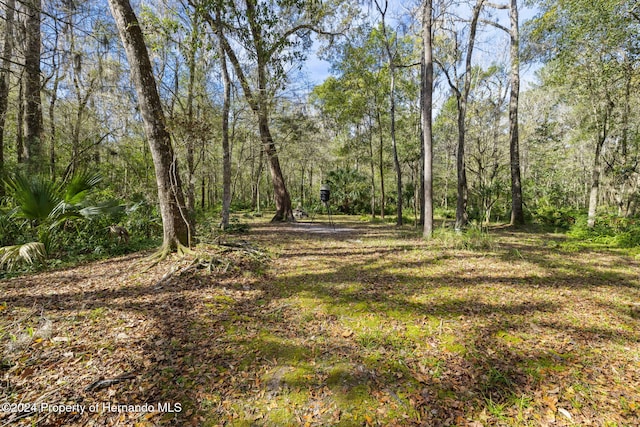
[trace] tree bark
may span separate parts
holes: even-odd
[[[223,160],[223,194],[221,218],[221,228],[225,229],[229,227],[230,212],[231,196],[232,196],[231,189],[231,153],[229,139],[229,119],[231,95],[231,82],[227,67],[226,54],[223,45],[222,40],[219,40],[218,47],[218,51],[220,58],[223,81],[223,99],[222,122],[222,138]],[[222,24],[220,10],[217,14],[216,23],[218,27],[218,34],[222,34]]]
[[[511,179],[511,193],[512,197],[511,226],[524,225],[524,220],[521,177],[520,165],[519,142],[519,134],[518,111],[520,82],[519,63],[519,22],[518,15],[517,0],[511,0],[510,7],[510,28],[511,86],[509,111],[510,133],[510,157]]]
[[[602,149],[606,140],[607,135],[608,117],[608,112],[604,120],[602,133],[598,132],[598,137],[596,142],[593,167],[591,173],[591,185],[589,194],[588,215],[588,219],[587,224],[589,228],[593,228],[595,225],[597,209],[599,198],[600,179],[601,171],[601,157]]]
[[[43,122],[41,99],[41,70],[40,66],[41,46],[41,0],[25,0],[23,4],[26,12],[25,33],[25,84],[24,97],[25,107],[24,160],[31,171],[37,171],[41,165]]]
[[[589,195],[588,216],[588,220],[587,224],[589,228],[593,228],[595,224],[598,203],[600,182],[601,166],[601,151],[604,144],[604,139],[601,139],[596,142],[596,147],[593,166],[591,175],[591,186]]]
[[[396,223],[397,226],[403,226],[403,199],[402,172],[397,149],[397,145],[395,124],[395,112],[396,108],[395,103],[395,67],[390,58],[390,71],[391,75],[390,80],[390,105],[391,125],[390,129],[394,162],[394,166],[396,173],[397,200],[396,209],[397,218]]]
[[[18,164],[24,163],[25,152],[24,137],[24,73],[22,72],[19,77],[18,82],[18,98],[17,103],[18,107],[16,125],[16,160]]]
[[[128,0],[109,0],[109,5],[119,31],[120,35],[131,69],[131,75],[138,97],[138,101],[154,164],[160,208],[163,224],[163,251],[174,250],[183,245],[189,245],[190,235],[186,214],[177,160],[174,155],[170,135],[165,126],[165,118],[148,54],[140,26]]]
[[[5,23],[4,40],[2,53],[3,57],[0,73],[0,196],[4,196],[4,179],[3,181],[5,159],[4,158],[4,139],[5,133],[6,115],[8,108],[8,102],[10,82],[11,59],[13,54],[13,42],[14,36],[13,31],[15,0],[7,0],[5,8]]]
[[[465,133],[466,101],[459,98],[458,101],[458,141],[456,159],[457,181],[457,191],[456,214],[455,230],[460,231],[468,223],[467,204],[468,198],[465,156]]]
[[[433,92],[433,52],[432,29],[432,17],[433,13],[432,0],[424,0],[422,20],[423,55],[421,79],[421,112],[423,147],[423,198],[424,202],[423,211],[423,236],[426,238],[431,238],[433,234],[433,182],[432,178],[433,154],[432,126]]]
[[[371,213],[373,219],[376,215],[375,208],[375,199],[376,195],[375,178],[375,166],[373,146],[373,123],[370,117],[369,126],[368,138],[369,146],[369,153],[371,181],[371,202],[370,200],[371,208]]]
[[[294,221],[293,213],[290,196],[288,192],[282,172],[277,154],[276,147],[271,134],[268,122],[268,117],[264,108],[257,112],[258,116],[259,128],[262,142],[264,147],[264,151],[267,155],[274,192],[276,207],[276,212],[271,222],[285,221]]]
[[[379,133],[379,145],[378,150],[380,181],[381,196],[380,205],[380,213],[381,219],[385,219],[385,193],[384,174],[383,151],[384,143],[382,131],[382,119],[380,111],[376,111]]]

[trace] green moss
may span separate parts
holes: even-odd
[[[100,319],[104,317],[106,313],[106,308],[102,307],[97,307],[89,312],[88,317],[90,319],[95,321]]]
[[[292,344],[288,339],[279,337],[268,332],[261,332],[258,337],[251,341],[250,346],[264,358],[268,360],[286,361],[289,363],[301,361],[307,359],[310,355],[310,349],[303,346]]]
[[[495,335],[496,337],[505,342],[509,344],[519,344],[523,342],[522,338],[504,331],[498,331]]]
[[[451,353],[458,354],[463,356],[467,353],[467,349],[464,344],[460,343],[455,335],[443,333],[440,337],[440,346],[442,350]]]

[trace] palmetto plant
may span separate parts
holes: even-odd
[[[78,173],[66,184],[58,185],[40,176],[28,176],[18,173],[6,181],[14,207],[7,215],[11,220],[20,221],[37,234],[37,241],[7,246],[0,248],[0,267],[10,269],[19,263],[24,262],[31,264],[37,261],[43,261],[55,244],[52,231],[60,228],[70,221],[76,219],[89,219],[96,216],[117,211],[123,209],[115,202],[111,201],[97,205],[88,203],[87,197],[102,179],[99,175],[86,173]]]

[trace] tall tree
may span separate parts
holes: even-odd
[[[422,6],[422,61],[421,84],[421,113],[423,156],[423,163],[424,167],[423,174],[424,201],[423,210],[423,237],[430,238],[433,233],[433,141],[432,136],[433,82],[433,42],[432,33],[433,11],[433,4],[432,0],[424,0]]]
[[[8,108],[8,103],[10,82],[11,60],[13,53],[13,47],[14,33],[13,35],[14,20],[15,0],[7,0],[5,6],[5,17],[4,40],[2,50],[2,62],[0,72],[0,196],[4,195],[4,181],[2,180],[4,172],[5,156],[4,158],[5,148],[4,140],[5,134],[5,127]]]
[[[138,102],[154,163],[160,208],[163,225],[163,253],[173,250],[181,250],[184,245],[190,245],[190,234],[178,166],[173,150],[170,135],[165,126],[165,118],[143,35],[136,16],[128,0],[109,0],[109,5],[119,31],[131,70],[131,76],[138,98]]]
[[[511,174],[511,204],[512,206],[510,224],[516,226],[524,224],[524,217],[522,193],[522,185],[520,163],[519,132],[518,112],[519,104],[520,82],[520,43],[519,18],[517,0],[510,0],[509,5],[497,4],[491,4],[492,7],[499,9],[509,9],[510,26],[507,28],[495,22],[488,23],[506,32],[510,38],[510,88],[509,111],[510,170]]]
[[[25,116],[24,151],[24,158],[30,170],[35,171],[41,166],[43,127],[43,122],[41,96],[41,68],[40,64],[41,58],[41,0],[24,0],[23,5],[26,16],[24,29],[25,33],[25,63],[24,112]]]
[[[395,41],[397,34],[389,35],[386,24],[386,17],[389,5],[388,0],[384,0],[384,3],[378,0],[374,0],[375,5],[381,16],[381,27],[385,52],[389,70],[389,91],[390,113],[390,133],[392,145],[392,149],[396,179],[397,196],[396,211],[397,216],[396,225],[401,226],[403,222],[402,214],[403,200],[402,171],[398,155],[396,132],[396,71],[398,67],[397,58],[397,49],[394,48]]]
[[[510,11],[510,59],[511,63],[510,74],[511,85],[510,90],[509,112],[510,134],[510,159],[511,181],[511,194],[512,198],[511,225],[520,225],[524,224],[524,216],[523,207],[520,162],[519,135],[518,109],[519,103],[520,79],[520,59],[519,48],[520,44],[518,11],[517,0],[511,0],[509,9]]]
[[[223,194],[221,218],[221,226],[224,230],[229,227],[231,196],[231,155],[230,142],[229,119],[231,100],[231,80],[227,66],[226,53],[221,39],[219,37],[218,44],[218,51],[220,59],[220,65],[223,81],[223,98],[222,121],[222,138],[223,160]],[[216,16],[217,34],[222,34],[223,28],[221,11],[218,9]]]
[[[458,134],[456,159],[457,181],[457,195],[455,228],[458,232],[468,223],[467,205],[468,201],[468,189],[466,169],[465,154],[466,120],[468,102],[471,89],[472,77],[472,57],[475,45],[479,19],[485,0],[477,0],[473,8],[468,31],[468,38],[464,55],[464,76],[457,75],[457,63],[462,54],[456,51],[451,53],[453,58],[448,66],[441,61],[437,61],[446,76],[449,85],[455,96],[457,104],[457,118]],[[460,44],[457,39],[458,35],[454,29],[453,34],[454,40],[453,45],[457,50]]]

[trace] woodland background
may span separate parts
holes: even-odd
[[[640,198],[639,179],[638,77],[640,10],[635,2],[620,0],[538,2],[495,4],[487,2],[443,1],[399,5],[380,0],[360,3],[339,1],[248,1],[166,0],[154,2],[133,2],[154,77],[147,87],[156,86],[160,101],[167,171],[179,207],[180,221],[188,224],[189,239],[179,238],[180,244],[230,225],[229,212],[259,215],[276,210],[276,219],[291,220],[296,205],[311,213],[322,210],[317,196],[321,183],[331,183],[333,212],[360,215],[364,220],[424,224],[424,111],[425,23],[429,22],[433,72],[431,130],[433,209],[438,220],[455,219],[456,229],[494,222],[535,222],[620,247],[636,247],[640,241],[636,220]],[[159,179],[143,124],[145,114],[107,1],[1,1],[0,130],[1,209],[0,236],[4,265],[40,257],[87,256],[122,252],[121,242],[110,237],[109,226],[122,225],[132,237],[131,245],[147,245],[161,234],[163,219],[158,202]],[[314,52],[331,64],[330,75],[322,82],[313,81],[304,64]],[[513,216],[515,190],[521,192],[522,214]],[[514,170],[520,175],[514,188]]]

